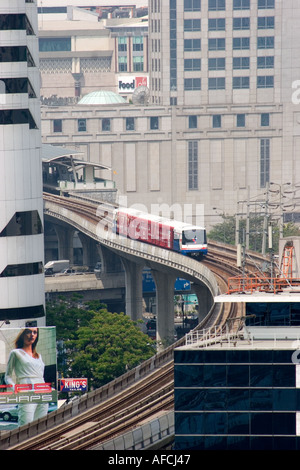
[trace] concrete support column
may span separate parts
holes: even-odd
[[[83,255],[83,265],[92,268],[94,267],[97,261],[97,254],[96,241],[91,238],[87,236],[83,233],[82,232],[78,232],[78,236],[80,240],[82,245]]]
[[[142,277],[143,265],[127,260],[129,259],[121,258],[125,269],[125,278],[126,300],[126,314],[134,321],[142,319],[143,307]]]
[[[97,244],[98,256],[99,254],[102,265],[101,269],[102,273],[114,273],[114,272],[118,273],[124,270],[122,262],[120,256],[115,253],[104,246],[99,244]]]
[[[163,272],[152,270],[152,274],[156,285],[156,319],[157,331],[156,336],[158,347],[158,351],[164,349],[174,342],[174,286],[176,279],[175,275]]]
[[[74,257],[73,248],[73,239],[75,231],[73,228],[68,228],[67,226],[63,227],[59,226],[60,225],[55,225],[54,227],[57,235],[58,241],[58,259],[66,259],[70,260],[70,263],[73,264]]]
[[[199,323],[204,319],[209,312],[213,304],[213,299],[211,294],[208,288],[204,285],[198,284],[194,284],[193,289],[196,295],[197,295],[198,303],[198,313]]]

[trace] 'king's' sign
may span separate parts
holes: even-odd
[[[63,392],[71,392],[75,391],[86,392],[87,390],[87,379],[85,378],[62,378],[64,379],[60,379],[60,391]]]

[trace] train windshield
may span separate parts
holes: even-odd
[[[206,244],[206,231],[202,229],[187,229],[189,230],[184,230],[182,234],[182,244],[185,245]]]

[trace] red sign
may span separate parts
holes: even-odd
[[[65,379],[60,379],[60,391],[68,392],[75,391],[87,391],[87,379],[85,378],[69,378]]]
[[[140,86],[144,86],[147,87],[147,77],[145,76],[141,77],[135,77],[135,84],[136,88]]]

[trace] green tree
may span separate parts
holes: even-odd
[[[235,245],[236,227],[236,220],[235,216],[229,216],[223,215],[223,222],[215,225],[208,234],[208,238],[220,242]],[[261,252],[262,248],[262,239],[264,219],[262,216],[254,216],[252,215],[249,220],[249,249],[255,251]],[[283,225],[283,237],[294,236],[300,236],[300,231],[298,227],[291,222],[290,222]],[[278,224],[272,224],[273,251],[278,254],[279,244],[279,228]],[[246,232],[246,219],[240,219],[239,226],[240,235],[239,238],[240,243],[244,243],[243,236]]]
[[[68,350],[68,367],[72,372],[73,376],[83,376],[88,378],[91,387],[96,388],[101,386],[126,372],[128,370],[136,366],[141,362],[151,357],[155,352],[153,347],[154,342],[141,332],[136,323],[132,321],[124,314],[110,313],[106,309],[102,309],[95,313],[87,326],[82,326],[77,330],[76,337],[65,344]]]
[[[151,357],[155,352],[155,342],[141,331],[138,324],[122,313],[108,313],[106,306],[98,301],[79,303],[80,297],[76,296],[70,300],[63,298],[47,303],[47,326],[56,326],[57,345],[58,355],[57,362],[59,372],[65,377],[85,377],[89,379],[89,386],[95,388],[99,387],[121,375],[141,362]]]

